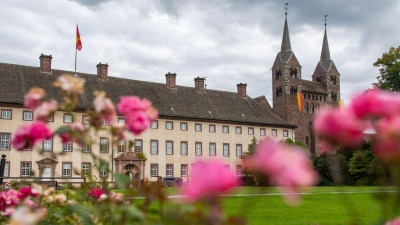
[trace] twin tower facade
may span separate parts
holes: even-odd
[[[290,123],[298,125],[294,132],[295,140],[299,140],[305,143],[308,149],[313,153],[319,153],[318,142],[319,144],[318,135],[313,132],[312,125],[314,115],[326,107],[336,107],[340,98],[340,75],[335,65],[330,56],[326,26],[323,41],[320,60],[317,64],[312,76],[312,80],[303,80],[302,68],[291,47],[287,18],[286,16],[284,27],[281,50],[277,55],[272,68],[273,107],[274,113]],[[301,112],[298,106],[297,93],[301,93],[303,108]]]

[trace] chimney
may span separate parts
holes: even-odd
[[[102,64],[101,62],[96,66],[97,68],[97,75],[98,75],[100,79],[107,80],[108,78],[108,64]]]
[[[243,97],[247,97],[246,90],[247,84],[239,83],[241,84],[237,84],[237,93]]]
[[[40,71],[46,73],[51,73],[51,65],[52,57],[51,55],[47,55],[41,54],[39,58],[40,60]]]
[[[165,75],[166,79],[166,83],[167,87],[172,88],[176,88],[176,73],[171,73],[169,72]]]
[[[204,88],[205,78],[202,78],[198,77],[194,79],[195,83],[195,87],[197,91],[204,92],[205,90]]]

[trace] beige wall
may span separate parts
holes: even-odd
[[[293,129],[262,126],[250,126],[241,124],[217,123],[213,123],[198,121],[163,119],[158,119],[158,129],[150,129],[140,135],[135,137],[131,134],[126,135],[128,139],[139,139],[143,140],[143,152],[148,160],[145,163],[144,179],[154,181],[158,178],[150,176],[150,163],[158,164],[158,176],[166,176],[166,164],[173,164],[173,177],[181,177],[181,164],[188,164],[188,172],[190,175],[191,163],[197,160],[217,158],[230,165],[231,170],[235,171],[237,165],[242,165],[240,157],[236,157],[236,145],[241,143],[243,152],[247,151],[247,147],[251,142],[252,137],[255,136],[258,140],[271,136],[272,129],[276,129],[278,136],[272,138],[276,140],[286,139],[283,136],[283,130],[287,130],[290,138],[292,139]],[[42,143],[36,145],[32,151],[16,151],[11,145],[11,151],[5,150],[0,150],[1,154],[6,154],[6,158],[10,163],[10,176],[20,176],[21,161],[31,162],[31,168],[35,176],[39,176],[39,167],[37,161],[47,158],[54,158],[54,153],[62,153],[62,144],[59,137],[55,137],[53,141],[53,152],[42,152]],[[92,159],[91,155],[87,153],[82,153],[81,149],[77,144],[73,144],[73,152],[67,152],[57,157],[58,162],[55,167],[53,176],[62,177],[62,166],[63,162],[69,162],[78,173],[72,171],[72,177],[80,177],[81,162],[89,162],[93,166],[95,163]],[[21,125],[27,122],[22,120],[22,108],[0,107],[0,109],[12,109],[12,120],[0,119],[0,133],[12,133]],[[108,153],[100,153],[99,148],[100,137],[110,137],[104,132],[99,132],[98,136],[91,134],[92,140],[91,152],[110,162],[109,167],[111,171],[111,159],[120,156],[117,152],[117,147],[116,143],[112,149],[111,145]],[[56,112],[54,118],[54,122],[48,122],[49,127],[54,130],[63,124],[63,112]],[[158,155],[150,155],[150,140],[158,140]],[[181,155],[180,150],[181,141],[188,142],[188,155]],[[173,141],[173,155],[166,155],[166,141]],[[202,142],[202,156],[195,156],[195,142]],[[209,143],[216,143],[216,156],[209,156]],[[229,144],[230,149],[230,153],[229,157],[223,157],[223,143]],[[166,121],[173,121],[173,130],[166,130]],[[196,132],[195,130],[195,123],[202,123],[202,132]],[[187,131],[180,130],[180,122],[187,122]],[[82,121],[82,113],[74,113],[75,120]],[[240,126],[242,129],[242,134],[235,134],[235,126]],[[229,126],[229,133],[223,133],[222,128],[223,124]],[[209,124],[215,125],[216,129],[215,133],[209,132]],[[265,128],[266,132],[266,136],[260,136],[260,128]],[[248,127],[254,128],[254,135],[248,135]],[[92,169],[92,175],[99,177],[98,170]],[[107,177],[111,181],[111,176]],[[184,176],[183,180],[188,180]]]

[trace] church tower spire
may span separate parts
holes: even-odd
[[[288,3],[285,3],[285,11],[286,9],[285,15],[285,19],[284,30],[282,40],[281,48],[281,52],[287,52],[291,51],[291,46],[289,32],[287,20],[287,12],[288,8],[287,7]]]
[[[325,62],[327,62],[331,60],[330,58],[330,54],[328,42],[326,26],[326,21],[327,21],[326,19],[327,15],[323,16],[325,17],[325,31],[323,41],[322,49],[321,54],[320,61]]]

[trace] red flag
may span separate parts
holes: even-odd
[[[298,92],[297,95],[297,99],[298,107],[300,112],[303,111],[303,97],[302,92]]]
[[[78,26],[77,24],[76,31],[76,49],[80,51],[81,51],[82,47],[82,44],[79,31]]]

